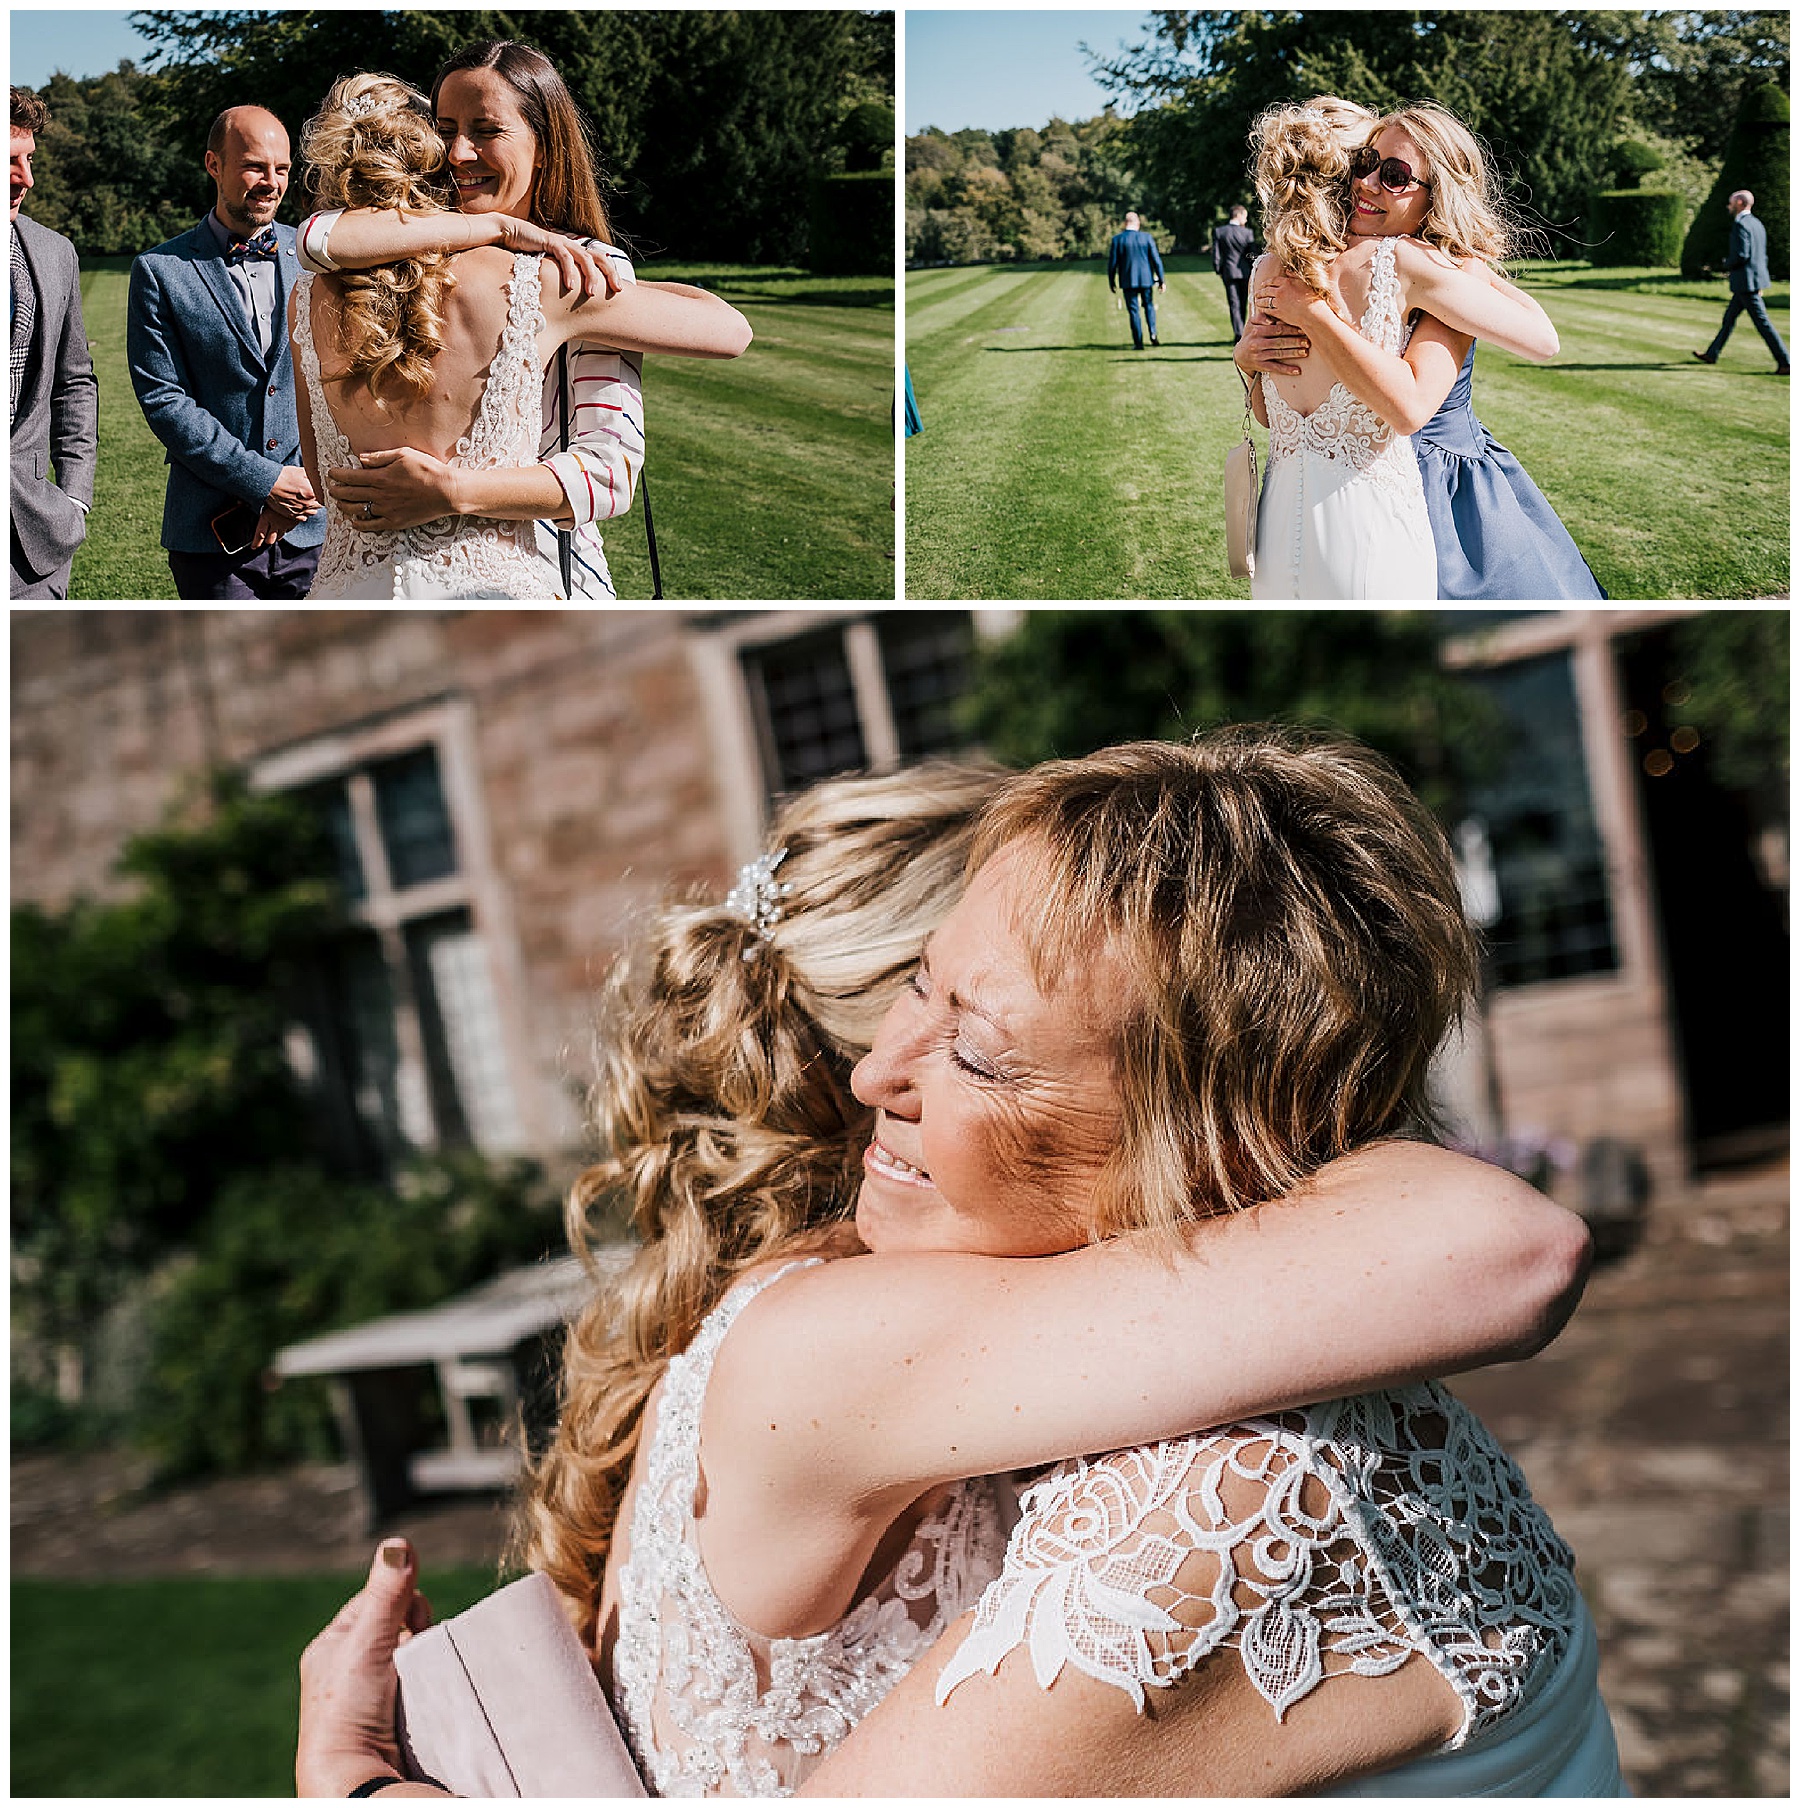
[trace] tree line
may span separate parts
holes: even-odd
[[[1255,205],[1247,167],[1248,124],[1268,104],[1333,92],[1381,112],[1416,99],[1435,99],[1455,112],[1489,143],[1537,255],[1584,256],[1590,200],[1596,192],[1626,185],[1677,192],[1690,216],[1709,197],[1745,97],[1761,85],[1789,86],[1790,24],[1785,11],[1381,11],[1366,12],[1163,11],[1143,41],[1111,58],[1089,55],[1099,81],[1117,98],[1099,120],[1051,123],[1040,132],[947,133],[931,128],[907,141],[907,247],[914,261],[1084,256],[1104,247],[1083,210],[1096,202],[1116,219],[1127,205],[1162,222],[1178,248],[1200,249],[1233,204]],[[1043,156],[1018,149],[1056,133],[1059,145],[1100,143],[1115,181],[1099,194],[1069,179],[1064,149],[1044,181]]]
[[[808,249],[808,183],[817,176],[891,163],[894,69],[892,13],[864,11],[721,12],[564,10],[517,13],[398,9],[379,11],[146,11],[133,16],[151,48],[107,75],[78,81],[60,73],[39,91],[51,109],[29,212],[91,255],[134,254],[188,226],[212,204],[202,159],[210,121],[226,106],[253,102],[278,114],[294,139],[337,75],[358,70],[384,70],[427,90],[441,63],[469,41],[507,37],[532,44],[554,61],[590,121],[620,233],[636,253],[758,263],[802,261]],[[299,168],[280,217],[291,222],[309,210]]]

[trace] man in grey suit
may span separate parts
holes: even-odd
[[[161,538],[181,598],[303,598],[312,584],[325,520],[301,464],[293,372],[286,327],[287,299],[299,272],[293,228],[273,223],[291,172],[288,133],[273,112],[240,105],[221,113],[209,134],[205,164],[216,188],[216,206],[193,229],[138,257],[131,272],[126,348],[134,389],[150,427],[166,448],[169,471]]]
[[[81,312],[77,255],[71,241],[21,215],[21,205],[32,186],[36,135],[48,121],[42,99],[15,86],[10,89],[11,455],[11,595],[14,599],[65,598],[74,556],[86,535],[97,461],[97,385]]]
[[[1754,196],[1749,190],[1738,190],[1726,202],[1732,219],[1726,264],[1731,295],[1721,327],[1707,351],[1692,353],[1695,358],[1707,364],[1715,364],[1741,313],[1747,311],[1776,360],[1777,375],[1788,376],[1790,365],[1787,349],[1769,317],[1761,292],[1770,285],[1766,227],[1753,213]]]

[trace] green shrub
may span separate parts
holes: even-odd
[[[814,178],[811,189],[811,231],[809,265],[814,272],[837,275],[891,273],[893,264],[895,182],[891,172],[874,169]]]
[[[294,1167],[238,1176],[220,1194],[212,1220],[191,1254],[174,1268],[153,1311],[152,1356],[133,1438],[155,1458],[162,1475],[241,1470],[284,1459],[328,1454],[333,1441],[324,1387],[312,1380],[271,1387],[268,1370],[278,1349],[304,1338],[389,1313],[432,1305],[510,1266],[536,1259],[561,1245],[559,1203],[535,1164],[462,1155],[421,1158],[402,1172],[392,1190],[345,1184],[314,1168]]]
[[[853,108],[839,124],[837,136],[844,153],[846,170],[855,172],[880,170],[891,156],[894,146],[895,114],[892,108],[878,101],[863,101]]]
[[[1726,208],[1729,196],[1742,188],[1755,196],[1754,213],[1767,229],[1769,270],[1772,281],[1785,281],[1789,274],[1790,217],[1789,98],[1778,86],[1767,84],[1747,91],[1731,134],[1717,179],[1689,228],[1680,258],[1683,275],[1702,276],[1704,266],[1719,272],[1726,256],[1731,221]]]
[[[1619,188],[1630,189],[1640,186],[1644,176],[1665,167],[1665,159],[1662,153],[1654,147],[1639,140],[1623,140],[1615,147],[1611,157],[1614,180]]]
[[[1596,193],[1591,199],[1589,215],[1590,259],[1595,266],[1672,267],[1679,262],[1687,206],[1679,194],[1633,187]]]

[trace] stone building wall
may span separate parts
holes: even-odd
[[[409,713],[452,703],[469,724],[478,818],[495,882],[475,907],[529,1056],[527,1121],[537,1142],[564,1143],[574,1131],[569,1074],[580,1065],[592,992],[630,915],[676,883],[723,884],[731,864],[717,797],[715,762],[679,614],[642,611],[157,611],[15,612],[12,617],[12,880],[14,897],[60,906],[78,894],[105,895],[112,861],[127,836],[156,822],[189,778],[213,759],[280,766],[319,741],[403,723]]]

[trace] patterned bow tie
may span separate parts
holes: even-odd
[[[245,240],[232,239],[226,252],[226,262],[234,265],[256,259],[272,260],[279,256],[279,247],[273,233],[268,233]]]

